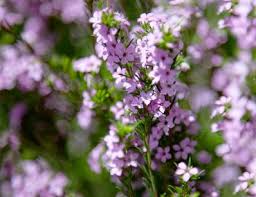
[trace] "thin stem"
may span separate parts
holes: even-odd
[[[151,168],[152,161],[151,160],[151,155],[149,149],[149,147],[146,147],[147,150],[146,155],[146,160],[148,171],[150,181],[151,185],[151,189],[154,197],[157,197],[158,196],[156,187],[155,182],[155,181]]]
[[[131,168],[129,168],[128,171],[128,176],[127,178],[129,179],[126,179],[122,180],[122,182],[125,187],[122,189],[124,193],[127,193],[128,197],[135,197],[133,188],[132,187],[132,183],[131,185],[132,181],[132,175]]]
[[[128,196],[130,197],[134,197],[134,194],[133,189],[131,183],[129,183],[128,186]]]
[[[129,177],[128,188],[127,186],[128,190],[128,193],[129,197],[134,197],[135,196],[134,193],[133,188],[131,182],[132,184],[132,171],[130,167],[129,170]]]
[[[146,159],[147,171],[148,171],[147,173],[149,176],[150,183],[153,196],[154,197],[158,197],[157,188],[156,189],[155,181],[151,166],[152,163],[150,150],[147,137],[148,135],[147,136],[148,131],[148,127],[149,126],[145,125],[145,136],[144,134],[143,139],[144,145],[146,149]]]

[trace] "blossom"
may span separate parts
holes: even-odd
[[[169,130],[174,127],[173,118],[171,114],[170,116],[166,117],[160,117],[159,119],[159,123],[157,125],[158,128],[163,130],[166,135],[169,135]]]
[[[94,55],[90,55],[92,56],[82,58],[78,60],[74,61],[74,70],[85,73],[88,73],[93,72],[98,73],[99,71],[100,66],[101,64],[101,60],[100,60]]]
[[[22,171],[19,173],[14,174],[11,178],[10,182],[12,195],[15,196],[42,196],[47,195],[56,196],[61,196],[64,194],[64,190],[68,183],[68,180],[64,174],[59,172],[60,173],[54,173],[43,160],[38,160],[34,161],[25,161],[21,163],[21,167]],[[33,183],[37,182],[37,184],[36,185]],[[40,179],[37,178],[40,177]]]
[[[26,91],[35,89],[37,83],[41,81],[43,78],[44,74],[43,70],[44,64],[35,56],[30,54],[24,53],[24,51],[18,48],[18,44],[17,46],[5,46],[0,49],[1,58],[0,85],[0,90],[8,89],[12,89],[17,85],[22,90]],[[17,63],[20,64],[18,68],[13,70],[13,68],[16,68]]]
[[[21,121],[23,117],[27,110],[27,108],[26,104],[22,103],[17,103],[17,104],[13,106],[12,110],[10,112],[10,116],[9,114],[10,118],[9,117],[10,121],[10,127],[15,128],[19,128],[21,125]]]
[[[248,191],[248,188],[252,186],[250,185],[253,184],[255,180],[255,175],[253,173],[245,172],[242,174],[243,175],[238,177],[239,183],[236,187],[235,190],[236,193],[240,191]]]
[[[231,100],[232,99],[224,96],[221,96],[223,97],[219,97],[221,98],[215,102],[216,107],[213,111],[211,115],[213,117],[219,114],[220,115],[225,115],[225,111],[228,110]]]
[[[8,153],[1,172],[5,187],[13,194],[0,194],[6,196],[61,196],[66,195],[64,191],[68,181],[64,174],[53,172],[45,162],[33,161],[24,161],[16,172],[13,164],[9,161],[19,156],[17,151],[20,145],[26,149],[26,140],[19,140],[19,136],[23,138],[31,117],[30,112],[36,112],[32,119],[36,121],[45,117],[45,110],[41,110],[41,103],[52,113],[47,119],[51,120],[58,111],[56,128],[74,128],[73,121],[67,122],[75,115],[80,129],[91,130],[100,128],[102,136],[98,145],[89,153],[88,164],[96,174],[101,171],[101,165],[108,170],[114,182],[126,191],[128,184],[131,190],[145,192],[140,184],[142,179],[149,181],[148,187],[153,190],[161,184],[166,184],[175,185],[174,189],[185,186],[188,193],[198,190],[200,197],[220,196],[213,184],[219,187],[237,179],[241,169],[248,171],[238,178],[239,183],[236,188],[236,192],[243,191],[252,196],[256,196],[255,171],[256,144],[255,61],[256,33],[255,0],[242,0],[238,1],[226,0],[201,0],[196,2],[189,0],[155,1],[156,6],[148,13],[142,13],[139,18],[131,23],[124,15],[114,10],[115,6],[95,11],[89,20],[95,40],[95,54],[85,57],[76,53],[80,48],[77,31],[74,23],[79,23],[84,30],[87,12],[91,12],[96,5],[88,3],[87,8],[82,0],[47,0],[43,1],[23,0],[8,0],[0,3],[0,24],[2,28],[3,40],[0,49],[0,84],[1,98],[8,99],[1,110],[1,121],[5,119],[5,113],[9,113],[9,124],[0,139],[0,148],[4,148],[3,154]],[[200,173],[198,168],[193,168],[182,162],[177,165],[174,179],[164,175],[165,167],[171,166],[178,161],[186,161],[190,157],[197,159],[199,167],[205,167],[209,170],[201,180],[196,179]],[[206,166],[213,158],[208,151],[216,146],[217,156],[222,158],[224,165],[214,169],[214,181],[210,180],[212,169]],[[83,73],[84,79],[76,79],[72,72],[63,73],[61,69],[74,57],[82,57],[73,61],[73,70]],[[56,18],[65,29],[65,35],[51,27]],[[71,52],[59,50],[59,46],[65,46],[66,39],[71,46]],[[214,146],[209,146],[205,141],[209,134],[218,137],[212,137]],[[153,185],[156,173],[150,171],[156,171],[160,184]],[[77,109],[77,98],[81,97],[81,107]],[[31,107],[37,100],[41,100],[39,107]],[[218,17],[207,13],[210,10],[217,13]],[[217,134],[207,133],[210,128],[213,132],[222,131]],[[32,96],[38,90],[40,98]],[[219,144],[219,134],[224,140]],[[175,182],[178,176],[182,182]],[[28,116],[23,123],[25,112]],[[201,140],[198,147],[196,139]],[[62,53],[66,56],[62,62]],[[200,130],[199,138],[195,135]],[[162,187],[156,193],[162,192]],[[65,38],[70,35],[71,40]],[[212,106],[212,113],[208,112]],[[206,135],[200,134],[206,131]]]
[[[165,50],[157,49],[157,47],[153,53],[153,58],[156,64],[159,64],[159,66],[164,68],[171,65],[172,61],[171,56],[170,58],[168,52],[164,51]]]
[[[178,164],[177,169],[175,172],[175,174],[181,177],[183,181],[187,182],[189,181],[191,177],[199,175],[199,170],[197,168],[193,167],[189,167],[183,162],[182,162]]]
[[[78,113],[77,117],[79,125],[83,128],[86,129],[89,127],[92,120],[92,115],[93,117],[94,112],[88,108],[82,108],[80,112]]]
[[[133,61],[135,57],[134,56],[134,49],[133,45],[131,45],[127,48],[126,48],[122,45],[124,44],[118,43],[115,49],[115,53],[120,60],[121,64],[128,64],[126,63],[131,62]]]
[[[200,151],[197,156],[198,161],[204,164],[207,164],[211,162],[212,158],[210,154],[208,152],[204,151]]]
[[[110,110],[111,110],[111,111],[114,115],[117,120],[122,119],[120,118],[124,115],[125,111],[124,108],[123,103],[119,101],[120,102],[118,102],[113,106],[112,106]]]
[[[101,172],[100,163],[100,157],[103,151],[103,144],[100,144],[98,145],[91,151],[88,159],[88,164],[89,162],[90,167],[94,172],[99,173]]]
[[[160,145],[162,140],[166,140],[168,135],[172,132],[173,134],[183,126],[190,128],[195,128],[195,118],[193,114],[190,110],[183,110],[179,105],[177,100],[185,98],[187,90],[185,86],[178,78],[179,71],[172,66],[177,56],[182,50],[183,44],[178,35],[179,30],[175,29],[175,36],[172,27],[175,28],[174,24],[168,22],[169,17],[165,14],[144,14],[138,19],[138,23],[143,25],[138,28],[142,36],[132,35],[132,41],[129,36],[125,37],[122,31],[123,30],[127,33],[128,24],[121,14],[120,18],[118,13],[108,9],[104,9],[101,11],[96,11],[90,20],[94,28],[94,34],[98,43],[99,57],[106,61],[108,68],[114,79],[114,83],[117,88],[123,91],[124,96],[123,100],[110,107],[110,111],[114,114],[115,120],[104,139],[104,143],[106,148],[102,156],[104,165],[114,177],[121,177],[126,176],[127,167],[135,168],[144,162],[140,152],[136,150],[141,149],[142,152],[151,151],[150,155],[154,156],[153,165],[157,168],[158,164],[157,160],[164,163],[172,158],[169,146],[161,147]],[[139,122],[146,117],[153,117],[151,131],[147,138],[150,150],[147,150],[146,146],[141,143],[130,142],[133,134],[123,136],[117,132],[119,128],[115,126],[115,122],[120,121],[125,124]],[[191,140],[191,146],[185,148],[186,156],[194,151],[195,142]],[[168,41],[164,40],[164,36],[169,36]],[[130,118],[133,121],[126,121]],[[137,135],[140,141],[143,142]],[[111,24],[108,20],[111,20]]]
[[[149,143],[151,151],[152,150],[156,148],[157,146],[158,148],[159,142],[159,141],[163,135],[163,134],[162,130],[156,127],[153,127],[152,130],[152,132],[149,138]]]
[[[196,145],[197,144],[196,141],[193,141],[188,138],[183,139],[179,144],[177,144],[173,145],[173,149],[176,151],[175,156],[176,159],[182,159],[186,160],[189,154],[193,153],[194,152],[194,148]]]
[[[167,147],[163,148],[159,147],[158,146],[156,155],[155,157],[159,160],[161,160],[164,164],[167,160],[171,159],[171,154],[169,153],[170,151],[170,147]]]

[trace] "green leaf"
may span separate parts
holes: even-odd
[[[123,137],[130,133],[134,131],[134,125],[125,125],[120,122],[118,122],[116,126],[117,126],[117,131],[120,136]]]
[[[197,192],[192,194],[191,193],[190,197],[199,197],[200,195],[201,194]]]
[[[251,73],[247,76],[246,81],[246,83],[249,89],[252,94],[256,95],[256,71]]]
[[[114,14],[110,12],[103,12],[102,17],[102,23],[109,27],[118,27],[120,23],[119,21],[115,20]]]
[[[106,65],[107,64],[102,64],[102,67],[101,65],[99,73],[102,78],[105,79],[112,81],[113,81],[113,77],[111,73],[108,69]]]
[[[92,99],[94,103],[95,102],[96,104],[100,104],[99,105],[104,103],[110,96],[110,95],[107,89],[101,89],[97,90],[97,91],[95,95],[94,95]]]

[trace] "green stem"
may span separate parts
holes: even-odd
[[[188,197],[189,192],[189,188],[187,183],[183,185],[182,188],[182,197]]]
[[[127,183],[127,186],[126,186],[128,190],[128,196],[130,197],[134,197],[135,196],[134,193],[131,182],[132,182],[132,176],[131,167],[129,170],[129,179]]]
[[[129,183],[128,186],[128,196],[130,197],[134,197],[134,194],[133,189],[131,183]]]
[[[154,178],[151,168],[151,162],[152,164],[151,159],[151,155],[149,151],[147,151],[147,158],[148,172],[150,177],[149,177],[150,179],[152,192],[154,197],[157,197],[158,196],[156,187]]]
[[[148,127],[149,126],[145,125],[145,136],[144,134],[143,139],[144,145],[146,149],[146,161],[147,169],[149,177],[151,188],[151,192],[152,190],[153,197],[158,197],[157,189],[155,183],[155,181],[151,166],[152,162],[151,159],[151,155],[149,146],[147,137],[147,133],[149,133],[148,131]]]

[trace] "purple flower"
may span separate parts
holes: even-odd
[[[115,54],[119,57],[121,64],[127,64],[128,62],[132,62],[134,59],[135,58],[134,51],[135,50],[133,45],[131,45],[127,48],[126,49],[122,43],[118,43],[115,49]]]
[[[100,66],[101,64],[101,60],[100,60],[94,55],[90,55],[92,56],[82,58],[78,60],[77,60],[73,63],[74,65],[74,70],[85,73],[88,73],[93,72],[98,73],[99,71]]]
[[[159,123],[157,125],[158,129],[162,129],[166,135],[169,135],[169,130],[174,127],[173,119],[172,115],[168,115],[170,116],[164,117],[163,116],[159,118]]]
[[[90,109],[86,107],[83,107],[77,115],[77,119],[79,124],[81,127],[81,128],[86,129],[90,126],[94,112]]]
[[[211,162],[212,158],[210,154],[209,153],[205,151],[202,151],[198,153],[197,158],[198,161],[203,164],[207,164]]]
[[[58,197],[63,196],[64,190],[68,183],[68,179],[66,178],[64,174],[60,173],[55,174],[48,166],[43,160],[39,160],[35,161],[25,161],[21,163],[21,172],[13,175],[10,182],[12,194],[14,196],[54,196]],[[33,183],[37,182],[37,184]]]
[[[171,147],[167,147],[163,148],[159,147],[157,148],[157,152],[155,156],[156,158],[157,159],[164,163],[168,160],[171,159],[170,148]]]
[[[157,127],[153,127],[152,130],[152,132],[149,138],[149,143],[151,151],[152,150],[158,147],[159,143],[159,141],[163,135],[163,134],[162,130],[158,129]]]
[[[119,101],[120,102],[118,102],[113,106],[110,108],[111,112],[114,114],[115,118],[115,119],[120,120],[122,116],[123,116],[125,112],[123,103]]]
[[[25,104],[23,103],[19,103],[17,104],[11,109],[9,117],[10,121],[10,127],[15,128],[19,128],[21,124],[21,121],[23,117],[27,110],[27,108]]]
[[[68,183],[68,179],[66,178],[64,174],[60,173],[56,174],[50,182],[49,185],[49,193],[56,196],[62,196],[64,193],[63,188],[65,188],[65,187]]]
[[[161,94],[170,96],[171,97],[176,95],[177,88],[176,88],[175,84],[163,83],[161,83],[161,89],[162,87],[161,92]]]
[[[100,157],[103,152],[104,148],[102,144],[98,144],[90,153],[88,160],[88,163],[90,167],[95,173],[99,173],[101,172],[100,161]]]
[[[186,160],[188,157],[188,155],[194,152],[194,147],[195,147],[197,143],[196,142],[189,139],[190,138],[186,138],[184,139],[178,144],[173,145],[173,149],[174,149],[176,153],[175,154],[175,158],[177,159],[181,159]]]
[[[171,66],[172,62],[172,60],[168,53],[168,52],[165,51],[160,49],[155,49],[154,53],[154,57],[153,55],[155,63],[161,67],[164,68]]]

